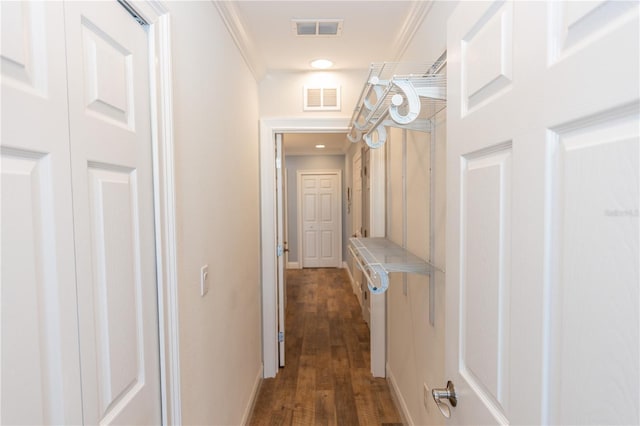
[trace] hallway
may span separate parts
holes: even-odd
[[[264,380],[256,401],[250,425],[358,425],[389,425],[401,423],[401,418],[395,406],[385,379],[374,379],[370,374],[369,332],[367,324],[363,320],[358,302],[352,291],[347,273],[344,269],[298,269],[287,271],[286,366],[280,370],[276,378]]]

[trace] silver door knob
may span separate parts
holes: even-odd
[[[454,386],[452,382],[448,380],[446,388],[432,389],[432,395],[434,400],[440,411],[445,418],[450,418],[451,412],[451,408],[443,401],[447,399],[452,407],[457,407],[457,399]]]

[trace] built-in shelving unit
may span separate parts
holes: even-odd
[[[378,148],[386,142],[387,136],[386,128],[390,126],[428,132],[432,130],[432,117],[446,106],[446,75],[440,72],[444,66],[444,60],[429,64],[383,63],[372,64],[366,81],[351,119],[349,137],[350,141],[354,143],[363,140],[371,148]]]
[[[400,246],[385,238],[358,238],[354,237],[349,239],[349,249],[359,268],[364,274],[367,279],[370,291],[375,294],[380,294],[385,292],[389,285],[389,279],[388,274],[393,272],[410,273],[429,275],[437,268],[433,265],[423,260]]]
[[[387,140],[387,127],[393,127],[431,133],[435,133],[435,115],[446,107],[446,75],[444,71],[446,60],[446,52],[434,63],[375,63],[370,66],[369,73],[352,116],[348,136],[349,140],[354,143],[363,141],[370,147],[375,149],[383,146]],[[384,238],[351,238],[349,248],[358,266],[366,277],[370,291],[375,294],[385,293],[389,284],[389,273],[395,272],[414,273],[432,276],[429,282],[429,321],[433,325],[435,321],[435,285],[434,270],[444,271],[421,259],[400,246]],[[435,202],[434,198],[435,186],[434,182],[435,170],[435,144],[431,140],[430,171],[430,197],[429,252],[432,257],[435,251]]]

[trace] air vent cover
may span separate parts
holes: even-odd
[[[341,109],[340,100],[340,87],[318,87],[304,86],[304,101],[303,110],[308,111],[338,111]]]
[[[291,28],[292,32],[295,36],[310,37],[333,37],[340,36],[342,32],[343,20],[341,19],[293,19],[291,22]]]

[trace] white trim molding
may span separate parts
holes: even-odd
[[[287,262],[286,268],[289,269],[300,269],[300,265],[299,262]]]
[[[393,62],[399,62],[404,55],[411,41],[422,24],[424,20],[435,2],[433,1],[423,1],[413,2],[412,10],[407,14],[407,18],[403,25],[398,33],[399,35],[395,41],[395,48],[391,51],[396,52]]]
[[[132,3],[132,8],[148,23],[149,37],[149,56],[151,105],[154,194],[158,301],[158,324],[160,344],[160,365],[162,420],[162,425],[181,425],[180,369],[178,308],[177,249],[175,207],[174,159],[172,82],[170,13],[161,1],[153,0],[147,1]]]
[[[256,379],[254,383],[250,397],[247,405],[245,408],[240,424],[245,425],[249,424],[257,399],[262,383],[263,379],[262,380],[263,375],[262,366],[260,366]]]
[[[387,364],[386,368],[387,378],[387,382],[389,386],[391,393],[392,398],[395,404],[399,409],[402,421],[402,424],[410,426],[416,425],[412,418],[409,411],[407,404],[400,390],[396,380],[388,364]]]
[[[224,24],[227,29],[245,62],[256,80],[260,81],[266,73],[266,68],[260,59],[256,49],[246,29],[246,26],[234,1],[225,1],[211,0],[218,12]]]
[[[301,118],[264,118],[260,120],[260,182],[261,198],[260,202],[261,224],[261,260],[262,296],[263,371],[265,378],[275,377],[279,367],[278,355],[277,290],[276,247],[277,243],[276,226],[275,149],[275,134],[291,132],[302,133],[346,133],[349,128],[349,117]]]

